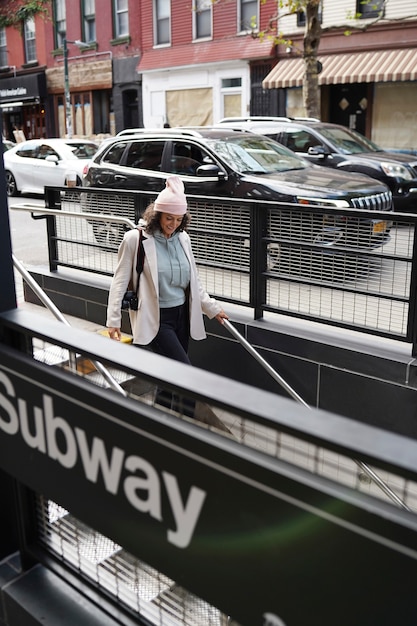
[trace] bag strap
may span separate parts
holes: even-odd
[[[139,283],[140,276],[143,270],[144,259],[145,255],[145,251],[143,245],[143,238],[144,240],[143,232],[141,228],[136,228],[139,232],[139,240],[137,252],[137,261],[136,268],[138,276],[136,294],[138,293]]]

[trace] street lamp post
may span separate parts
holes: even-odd
[[[73,134],[72,131],[71,99],[70,90],[69,78],[68,61],[68,42],[66,38],[64,38],[63,41],[64,67],[64,81],[65,107],[66,129],[67,138],[71,139]]]
[[[87,43],[79,40],[71,41],[64,38],[63,41],[64,70],[64,90],[65,108],[66,130],[67,138],[71,139],[73,135],[72,122],[72,110],[71,103],[70,84],[69,79],[68,56],[68,43],[75,44],[81,47],[87,47],[90,45]]]

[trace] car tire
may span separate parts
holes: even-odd
[[[19,190],[18,192],[16,181],[13,175],[10,171],[6,170],[5,174],[6,176],[6,187],[7,195],[10,197],[14,197],[19,195]]]

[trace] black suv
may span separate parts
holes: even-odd
[[[386,151],[359,133],[340,125],[322,122],[311,118],[283,118],[251,117],[249,118],[225,118],[220,122],[221,126],[233,127],[262,134],[274,139],[313,163],[345,171],[365,174],[383,182],[389,187],[393,195],[394,211],[417,212],[417,155]]]
[[[334,245],[367,249],[381,246],[389,240],[390,221],[365,218],[361,222],[361,235],[346,230],[355,230],[354,220],[347,220],[340,216],[325,216],[319,211],[313,213],[315,207],[355,208],[371,210],[392,211],[392,197],[390,191],[384,184],[364,176],[332,171],[311,164],[275,141],[266,137],[247,132],[238,132],[225,128],[202,127],[190,128],[132,131],[131,135],[125,134],[104,142],[85,169],[83,185],[101,189],[139,190],[157,193],[162,190],[168,174],[178,174],[183,180],[187,194],[193,196],[211,196],[221,198],[241,198],[279,202],[296,206],[302,222],[301,215],[310,212],[310,221],[315,225],[298,235],[303,242],[314,241],[325,247]],[[106,234],[96,222],[95,233],[99,243],[105,243]],[[194,201],[190,198],[189,204],[192,211]],[[92,206],[84,209],[100,211]]]
[[[342,173],[324,172],[275,142],[263,136],[230,130],[226,128],[201,127],[197,128],[162,129],[158,132],[143,131],[117,137],[103,143],[84,171],[83,185],[104,188],[153,191],[159,193],[164,186],[167,175],[178,174],[184,180],[186,194],[255,199],[328,206],[390,210],[392,200],[389,191],[385,185],[363,176],[353,176]]]

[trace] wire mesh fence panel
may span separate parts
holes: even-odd
[[[200,201],[193,199],[189,203],[189,208],[191,212],[191,224],[189,230],[200,277],[204,286],[209,293],[218,298],[226,298],[245,304],[249,302],[250,235],[250,209],[248,205],[229,204],[218,201],[214,202]]]
[[[117,260],[116,253],[128,226],[113,219],[122,217],[129,219],[132,223],[136,223],[138,218],[138,204],[137,197],[132,194],[120,194],[102,192],[70,190],[61,193],[60,210],[74,212],[74,219],[68,215],[56,217],[56,238],[57,260],[60,265],[67,266],[103,274],[110,275],[114,273]],[[75,217],[79,213],[103,214],[107,219],[101,220]]]
[[[410,222],[392,223],[379,220],[344,219],[340,216],[329,223],[328,215],[282,211],[278,214],[271,210],[268,215],[269,245],[275,237],[279,252],[277,263],[269,268],[266,281],[266,305],[270,310],[290,312],[317,320],[336,322],[351,327],[376,330],[401,337],[406,337],[408,320],[415,225]]]
[[[152,624],[167,626],[225,626],[231,623],[226,615],[200,598],[185,589],[150,565],[126,552],[122,547],[83,523],[58,504],[39,495],[37,499],[38,535],[39,541],[42,546],[86,578],[94,582],[97,587],[110,595],[127,608],[145,618]]]
[[[412,287],[414,266],[415,224],[413,217],[376,210],[364,205],[361,210],[328,208],[244,200],[189,196],[188,203],[191,215],[189,231],[203,287],[214,297],[253,307],[258,318],[267,313],[282,313],[411,342],[415,334],[410,312],[414,310],[415,291]],[[151,194],[139,192],[110,192],[86,188],[82,190],[61,190],[57,206],[74,214],[56,216],[56,235],[51,247],[55,252],[54,266],[60,265],[110,276],[115,272],[118,247],[125,231],[134,225],[151,199]],[[129,219],[128,223],[121,223],[122,218]]]

